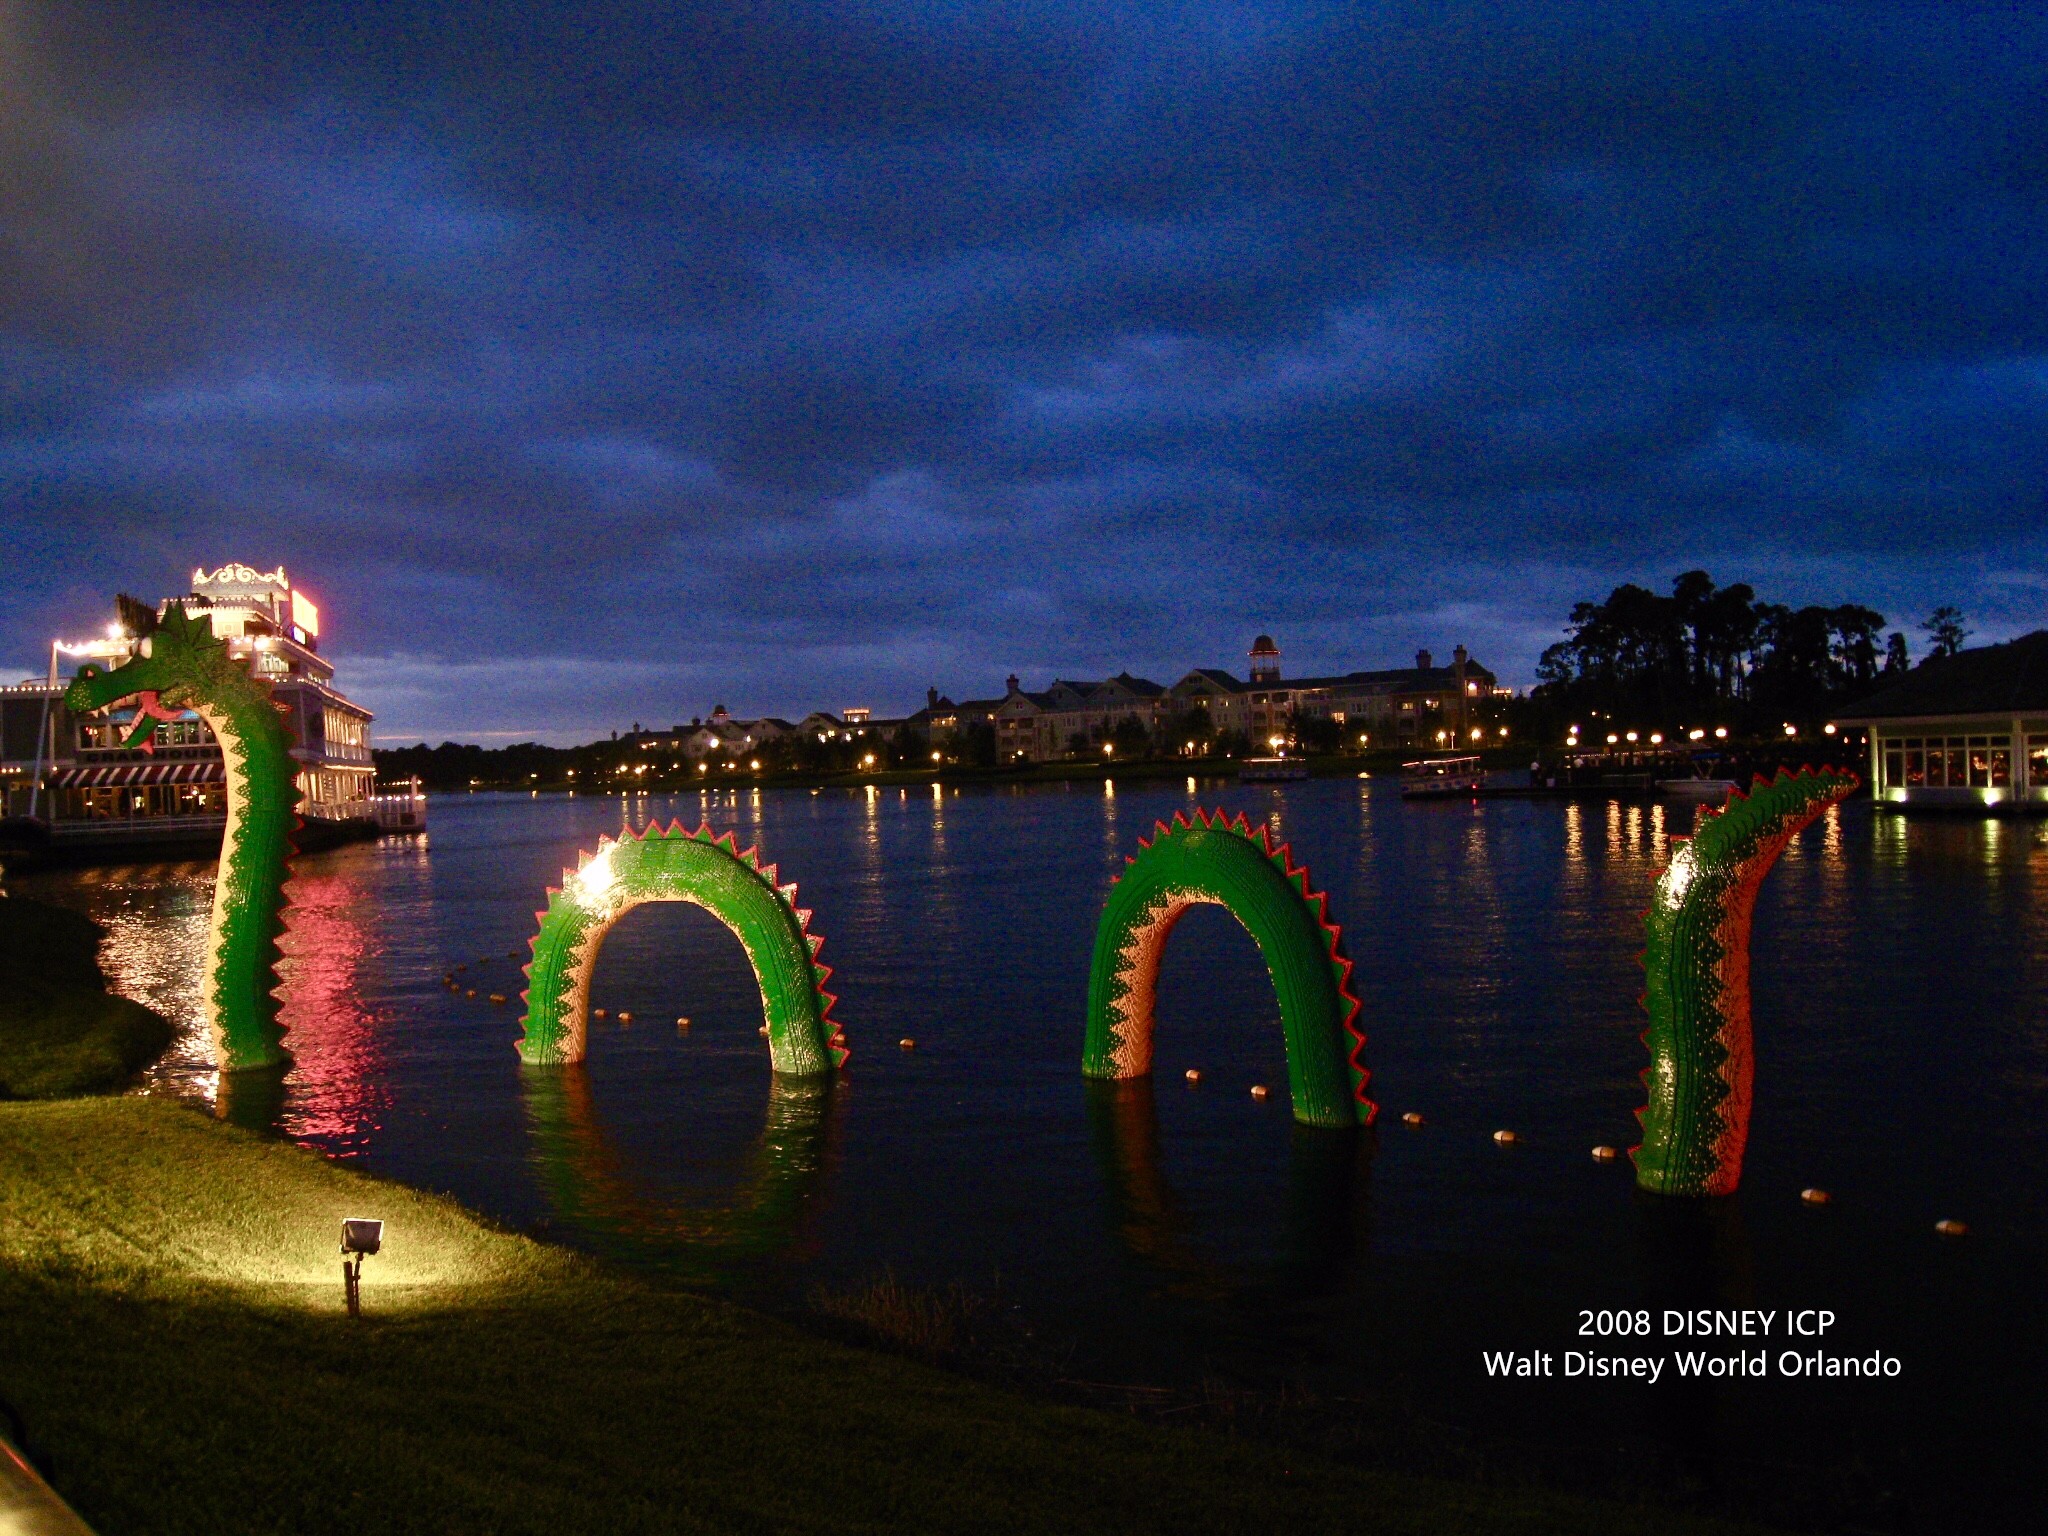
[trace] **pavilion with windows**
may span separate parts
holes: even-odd
[[[1971,649],[1925,661],[1896,682],[1867,697],[1837,719],[1839,725],[1867,728],[1869,739],[1869,782],[1877,804],[1904,808],[2048,812],[2048,631],[2037,631],[2004,644]]]

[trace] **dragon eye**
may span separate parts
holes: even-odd
[[[75,678],[80,680],[102,676],[102,669],[96,664],[89,662],[80,663],[75,674]]]

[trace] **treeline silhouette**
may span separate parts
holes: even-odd
[[[1905,673],[1912,661],[1906,636],[1875,610],[1855,603],[1794,607],[1760,600],[1749,583],[1719,586],[1705,571],[1691,570],[1676,576],[1668,596],[1631,583],[1617,587],[1601,602],[1579,602],[1570,612],[1567,637],[1542,653],[1534,699],[1560,713],[1599,714],[1646,724],[1726,723],[1741,729],[1770,729],[1776,722],[1814,717],[1872,691],[1885,676]],[[1943,606],[1921,625],[1933,655],[1953,654],[1967,637],[1957,610]]]

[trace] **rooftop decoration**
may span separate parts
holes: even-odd
[[[703,907],[741,939],[761,991],[773,1071],[800,1077],[828,1073],[849,1056],[843,1032],[830,1015],[836,997],[823,989],[832,969],[816,959],[824,940],[809,931],[810,912],[796,905],[797,886],[778,884],[776,865],[760,865],[756,849],[740,850],[732,833],[716,836],[707,824],[688,832],[680,822],[613,841],[606,837],[551,889],[534,939],[520,1056],[531,1065],[562,1064],[583,1061],[587,1048],[590,982],[605,934],[626,912],[647,901],[687,901]]]
[[[293,855],[299,797],[289,735],[267,684],[233,659],[206,619],[190,617],[174,600],[160,619],[139,604],[123,605],[124,618],[141,632],[135,656],[110,670],[84,662],[65,694],[65,708],[80,716],[133,698],[139,701],[128,749],[145,745],[158,722],[185,708],[205,720],[223,748],[227,814],[202,978],[203,1011],[217,1066],[227,1072],[275,1066],[285,1060],[275,992],[288,863]]]
[[[1750,1114],[1753,1073],[1749,955],[1752,913],[1760,885],[1792,837],[1859,786],[1855,774],[1826,768],[1756,779],[1749,794],[1733,790],[1721,811],[1707,811],[1692,839],[1673,839],[1671,864],[1659,875],[1646,919],[1644,1006],[1651,1020],[1643,1038],[1650,1050],[1642,1145],[1631,1150],[1642,1189],[1690,1196],[1731,1194],[1739,1184]]]
[[[1092,1078],[1118,1079],[1147,1075],[1152,1067],[1156,983],[1166,940],[1187,909],[1199,903],[1222,905],[1249,931],[1266,963],[1280,1006],[1294,1116],[1304,1123],[1331,1126],[1371,1123],[1377,1107],[1367,1098],[1359,999],[1348,988],[1352,964],[1344,954],[1339,927],[1327,917],[1327,898],[1311,886],[1307,870],[1293,865],[1287,845],[1274,847],[1265,827],[1199,810],[1156,825],[1113,887],[1098,928],[1091,974],[1083,1073]]]

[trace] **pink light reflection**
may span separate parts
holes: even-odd
[[[386,1063],[376,1017],[361,1000],[359,980],[364,962],[383,949],[367,920],[371,902],[360,886],[342,874],[293,873],[288,890],[280,1019],[286,1029],[284,1043],[293,1058],[280,1130],[338,1159],[361,1155],[380,1126],[390,1099],[383,1080]]]

